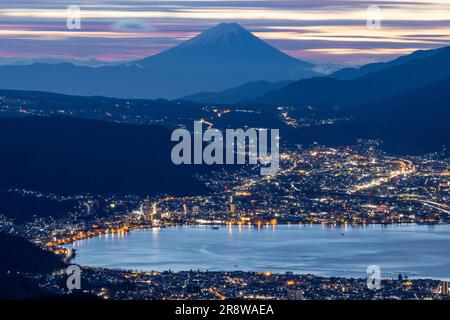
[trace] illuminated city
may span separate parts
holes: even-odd
[[[80,4],[57,0],[0,4],[0,300],[33,300],[60,301],[147,300],[174,303],[157,305],[179,318],[189,316],[280,314],[282,301],[317,300],[450,300],[450,38],[449,1],[375,1],[366,4],[358,0],[306,1],[141,0],[136,2],[83,0]]]

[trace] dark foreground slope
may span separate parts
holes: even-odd
[[[0,177],[0,189],[21,188],[59,194],[71,194],[75,193],[151,195],[165,193],[173,195],[187,195],[205,192],[206,188],[192,177],[191,167],[178,167],[172,164],[170,157],[171,148],[170,131],[158,126],[137,126],[71,118],[61,118],[28,117],[0,119]]]
[[[65,267],[66,265],[59,257],[48,251],[42,249],[23,238],[4,233],[0,233],[0,279],[1,283],[0,290],[0,299],[26,299],[50,297],[51,294],[38,286],[36,282],[23,275],[23,273],[48,273]]]
[[[41,273],[50,272],[65,267],[66,264],[57,256],[51,252],[42,249],[27,240],[23,238],[0,232],[0,271],[21,272]]]
[[[94,300],[99,299],[97,296],[76,290],[69,294],[64,294],[66,277],[62,277],[61,280],[55,283],[59,288],[55,290],[49,288],[48,284],[46,279],[54,272],[62,271],[68,266],[62,259],[51,252],[44,250],[23,238],[9,234],[0,232],[0,300],[30,300],[34,299],[45,300]]]

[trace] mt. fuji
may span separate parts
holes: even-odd
[[[171,49],[151,57],[141,60],[137,64],[148,69],[169,71],[175,73],[189,73],[193,75],[204,75],[218,77],[222,82],[235,83],[262,80],[274,81],[299,79],[316,75],[313,71],[314,65],[296,59],[272,47],[236,23],[222,23]],[[215,82],[219,79],[209,79]]]

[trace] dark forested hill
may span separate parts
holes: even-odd
[[[379,139],[383,141],[382,147],[385,151],[396,154],[406,154],[413,155],[441,151],[443,146],[450,147],[450,78],[429,85],[391,97],[366,104],[358,105],[346,111],[352,116],[352,120],[331,125],[306,128],[289,133],[289,139],[303,143],[311,143],[315,141],[325,144],[345,145],[355,143],[357,138]]]
[[[160,126],[140,126],[110,123],[92,120],[55,117],[0,118],[0,189],[22,188],[59,194],[88,193],[99,194],[124,194],[151,195],[162,193],[176,195],[201,193],[207,191],[204,186],[192,177],[191,167],[181,167],[173,165],[170,158],[172,144],[170,140],[170,131]]]
[[[45,217],[49,216],[57,218],[67,216],[68,213],[76,211],[77,201],[64,199],[65,200],[42,197],[16,193],[18,192],[6,191],[0,190],[0,214],[16,219],[16,221],[24,221],[34,216],[39,217]]]
[[[68,266],[62,259],[51,252],[44,250],[23,238],[9,234],[0,232],[0,299],[55,299],[60,297],[39,286],[39,284],[34,277],[29,275],[44,274],[59,270]]]
[[[431,55],[423,57],[419,59],[412,59],[400,64],[395,64],[391,66],[365,75],[353,80],[339,80],[331,77],[327,78],[315,78],[302,80],[294,82],[278,90],[270,92],[255,100],[255,103],[282,104],[305,106],[309,105],[318,106],[338,106],[345,107],[350,105],[361,104],[389,97],[418,88],[429,85],[433,83],[450,77],[450,47],[445,47]]]
[[[62,268],[66,265],[60,258],[51,252],[42,249],[27,240],[23,238],[0,232],[0,272],[8,271],[13,272],[25,272],[40,273],[50,272]]]

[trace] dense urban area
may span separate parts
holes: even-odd
[[[276,228],[278,224],[301,224],[346,225],[415,223],[436,224],[449,222],[450,162],[438,154],[416,157],[391,157],[378,150],[376,141],[361,141],[358,145],[350,147],[330,148],[319,146],[286,150],[281,155],[281,169],[276,176],[261,176],[253,165],[198,176],[212,191],[206,195],[186,197],[161,196],[142,199],[134,196],[101,198],[87,195],[64,197],[23,190],[10,190],[9,192],[64,201],[71,200],[77,203],[76,210],[64,219],[50,218],[36,218],[29,222],[19,223],[2,215],[1,222],[3,231],[24,236],[36,244],[63,256],[68,262],[77,252],[65,245],[87,238],[111,234],[121,236],[134,229],[145,228],[163,228],[175,225],[200,224],[218,228],[234,226],[253,228]],[[383,280],[382,290],[368,291],[365,279],[326,278],[308,275],[237,272],[182,271],[178,272],[141,272],[83,267],[83,290],[101,297],[115,299],[284,299],[419,299],[448,298],[448,283],[434,280],[403,279]],[[32,275],[32,279],[51,291],[66,290],[62,282],[66,274]]]

